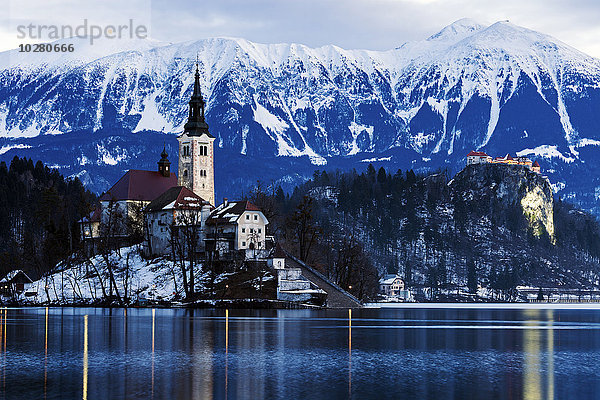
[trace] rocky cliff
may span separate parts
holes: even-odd
[[[553,199],[550,180],[521,166],[497,165],[466,166],[450,180],[450,174],[443,171],[425,176],[409,171],[390,174],[383,169],[376,170],[370,165],[362,175],[356,172],[318,175],[294,192],[293,198],[301,199],[302,195],[323,192],[322,187],[328,187],[328,193],[339,193],[333,202],[328,196],[316,197],[316,217],[325,231],[340,228],[343,233],[352,232],[365,247],[380,271],[402,274],[410,284],[441,288],[457,286],[474,288],[478,285],[507,294],[518,285],[573,288],[596,287],[600,284],[600,226],[595,218],[565,202]],[[286,203],[286,209],[295,209]]]
[[[470,207],[482,214],[489,214],[493,220],[506,223],[518,229],[520,216],[524,219],[526,229],[537,238],[547,234],[551,242],[555,241],[553,210],[553,192],[549,181],[546,177],[536,173],[523,166],[513,165],[484,164],[482,165],[470,165],[458,173],[450,183],[453,198],[455,202],[466,201],[470,203]]]

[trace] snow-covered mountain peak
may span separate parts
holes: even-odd
[[[463,18],[445,27],[441,30],[427,39],[427,41],[456,41],[471,35],[475,32],[479,31],[485,28],[485,26],[474,20],[469,18]]]
[[[55,68],[64,69],[65,66],[70,67],[90,62],[124,52],[131,52],[131,51],[143,53],[151,50],[157,48],[170,45],[170,42],[164,42],[148,38],[144,39],[113,39],[103,38],[97,39],[91,44],[88,38],[72,37],[54,41],[48,44],[53,46],[72,45],[73,51],[29,52],[21,52],[17,49],[0,52],[0,69],[8,69],[14,67],[25,69],[33,67],[44,66],[51,68]]]
[[[58,136],[47,135],[74,132],[182,132],[192,85],[197,55],[207,118],[222,154],[259,157],[306,156],[314,163],[338,162],[340,157],[359,157],[403,163],[400,168],[418,168],[462,165],[464,154],[480,148],[493,154],[524,153],[574,163],[580,160],[570,148],[577,149],[589,164],[592,159],[588,154],[600,147],[600,121],[594,112],[600,101],[600,61],[582,53],[552,37],[503,21],[487,26],[465,18],[450,25],[428,39],[410,42],[389,51],[352,50],[330,45],[315,48],[295,43],[262,44],[239,38],[217,37],[170,44],[151,41],[76,43],[74,54],[18,54],[18,50],[0,53],[0,67],[17,56],[16,67],[0,69],[0,142],[8,160],[16,151],[34,147],[27,137],[51,147]],[[120,168],[136,166],[134,151],[123,145],[113,145],[108,141],[72,150],[79,155],[69,162],[69,174],[80,174],[84,167],[89,173],[96,159],[99,171],[109,165]],[[132,140],[136,155],[146,157],[144,145]],[[101,191],[109,181],[93,183]],[[562,164],[551,166],[557,172]],[[121,160],[115,165],[106,160]]]

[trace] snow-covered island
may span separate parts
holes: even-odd
[[[24,283],[23,289],[4,297],[6,301],[27,305],[51,304],[56,305],[82,305],[87,304],[110,305],[182,305],[186,297],[182,272],[190,268],[186,261],[182,266],[166,257],[143,259],[140,245],[135,245],[114,250],[108,257],[108,265],[104,256],[98,255],[85,260],[72,259],[59,265],[56,272],[29,283]],[[200,304],[214,305],[216,301],[226,298],[276,299],[276,278],[269,270],[254,269],[254,271],[242,270],[231,272],[215,273],[207,271],[203,265],[198,265],[194,272],[194,291],[199,297],[195,302]],[[115,266],[111,274],[109,264]],[[225,281],[232,283],[230,291],[228,285]],[[232,281],[238,285],[234,289]]]

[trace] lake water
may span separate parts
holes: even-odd
[[[476,309],[447,307],[439,309],[411,308],[374,308],[355,310],[227,310],[47,308],[0,309],[0,398],[13,399],[189,399],[259,399],[416,398],[439,399],[543,399],[547,398],[572,399],[600,398],[600,309]]]

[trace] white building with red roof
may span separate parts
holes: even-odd
[[[146,208],[145,226],[147,234],[147,254],[152,255],[163,255],[170,254],[176,248],[185,253],[191,248],[197,252],[205,252],[205,224],[213,207],[205,200],[184,186],[176,186],[169,189],[151,202]]]
[[[145,208],[155,199],[169,189],[177,185],[177,176],[170,171],[170,163],[165,149],[164,148],[156,171],[138,170],[133,169],[128,171],[105,193],[100,198],[101,211],[100,218],[100,236],[107,235],[119,237],[127,237],[133,234],[132,230],[137,230],[140,235],[143,228],[143,213]]]
[[[493,157],[488,155],[484,152],[476,151],[472,151],[467,154],[467,165],[490,164],[519,165],[523,166],[537,173],[541,173],[541,169],[539,164],[537,161],[533,163],[529,158],[521,156],[514,157],[507,153],[504,157]]]
[[[488,155],[484,152],[475,151],[471,151],[467,156],[467,165],[479,164],[488,163],[492,161],[492,157]]]
[[[212,212],[206,223],[207,227],[207,246],[221,253],[237,250],[262,250],[266,249],[266,227],[269,222],[261,210],[249,201],[239,201],[229,202],[226,198],[223,203]]]

